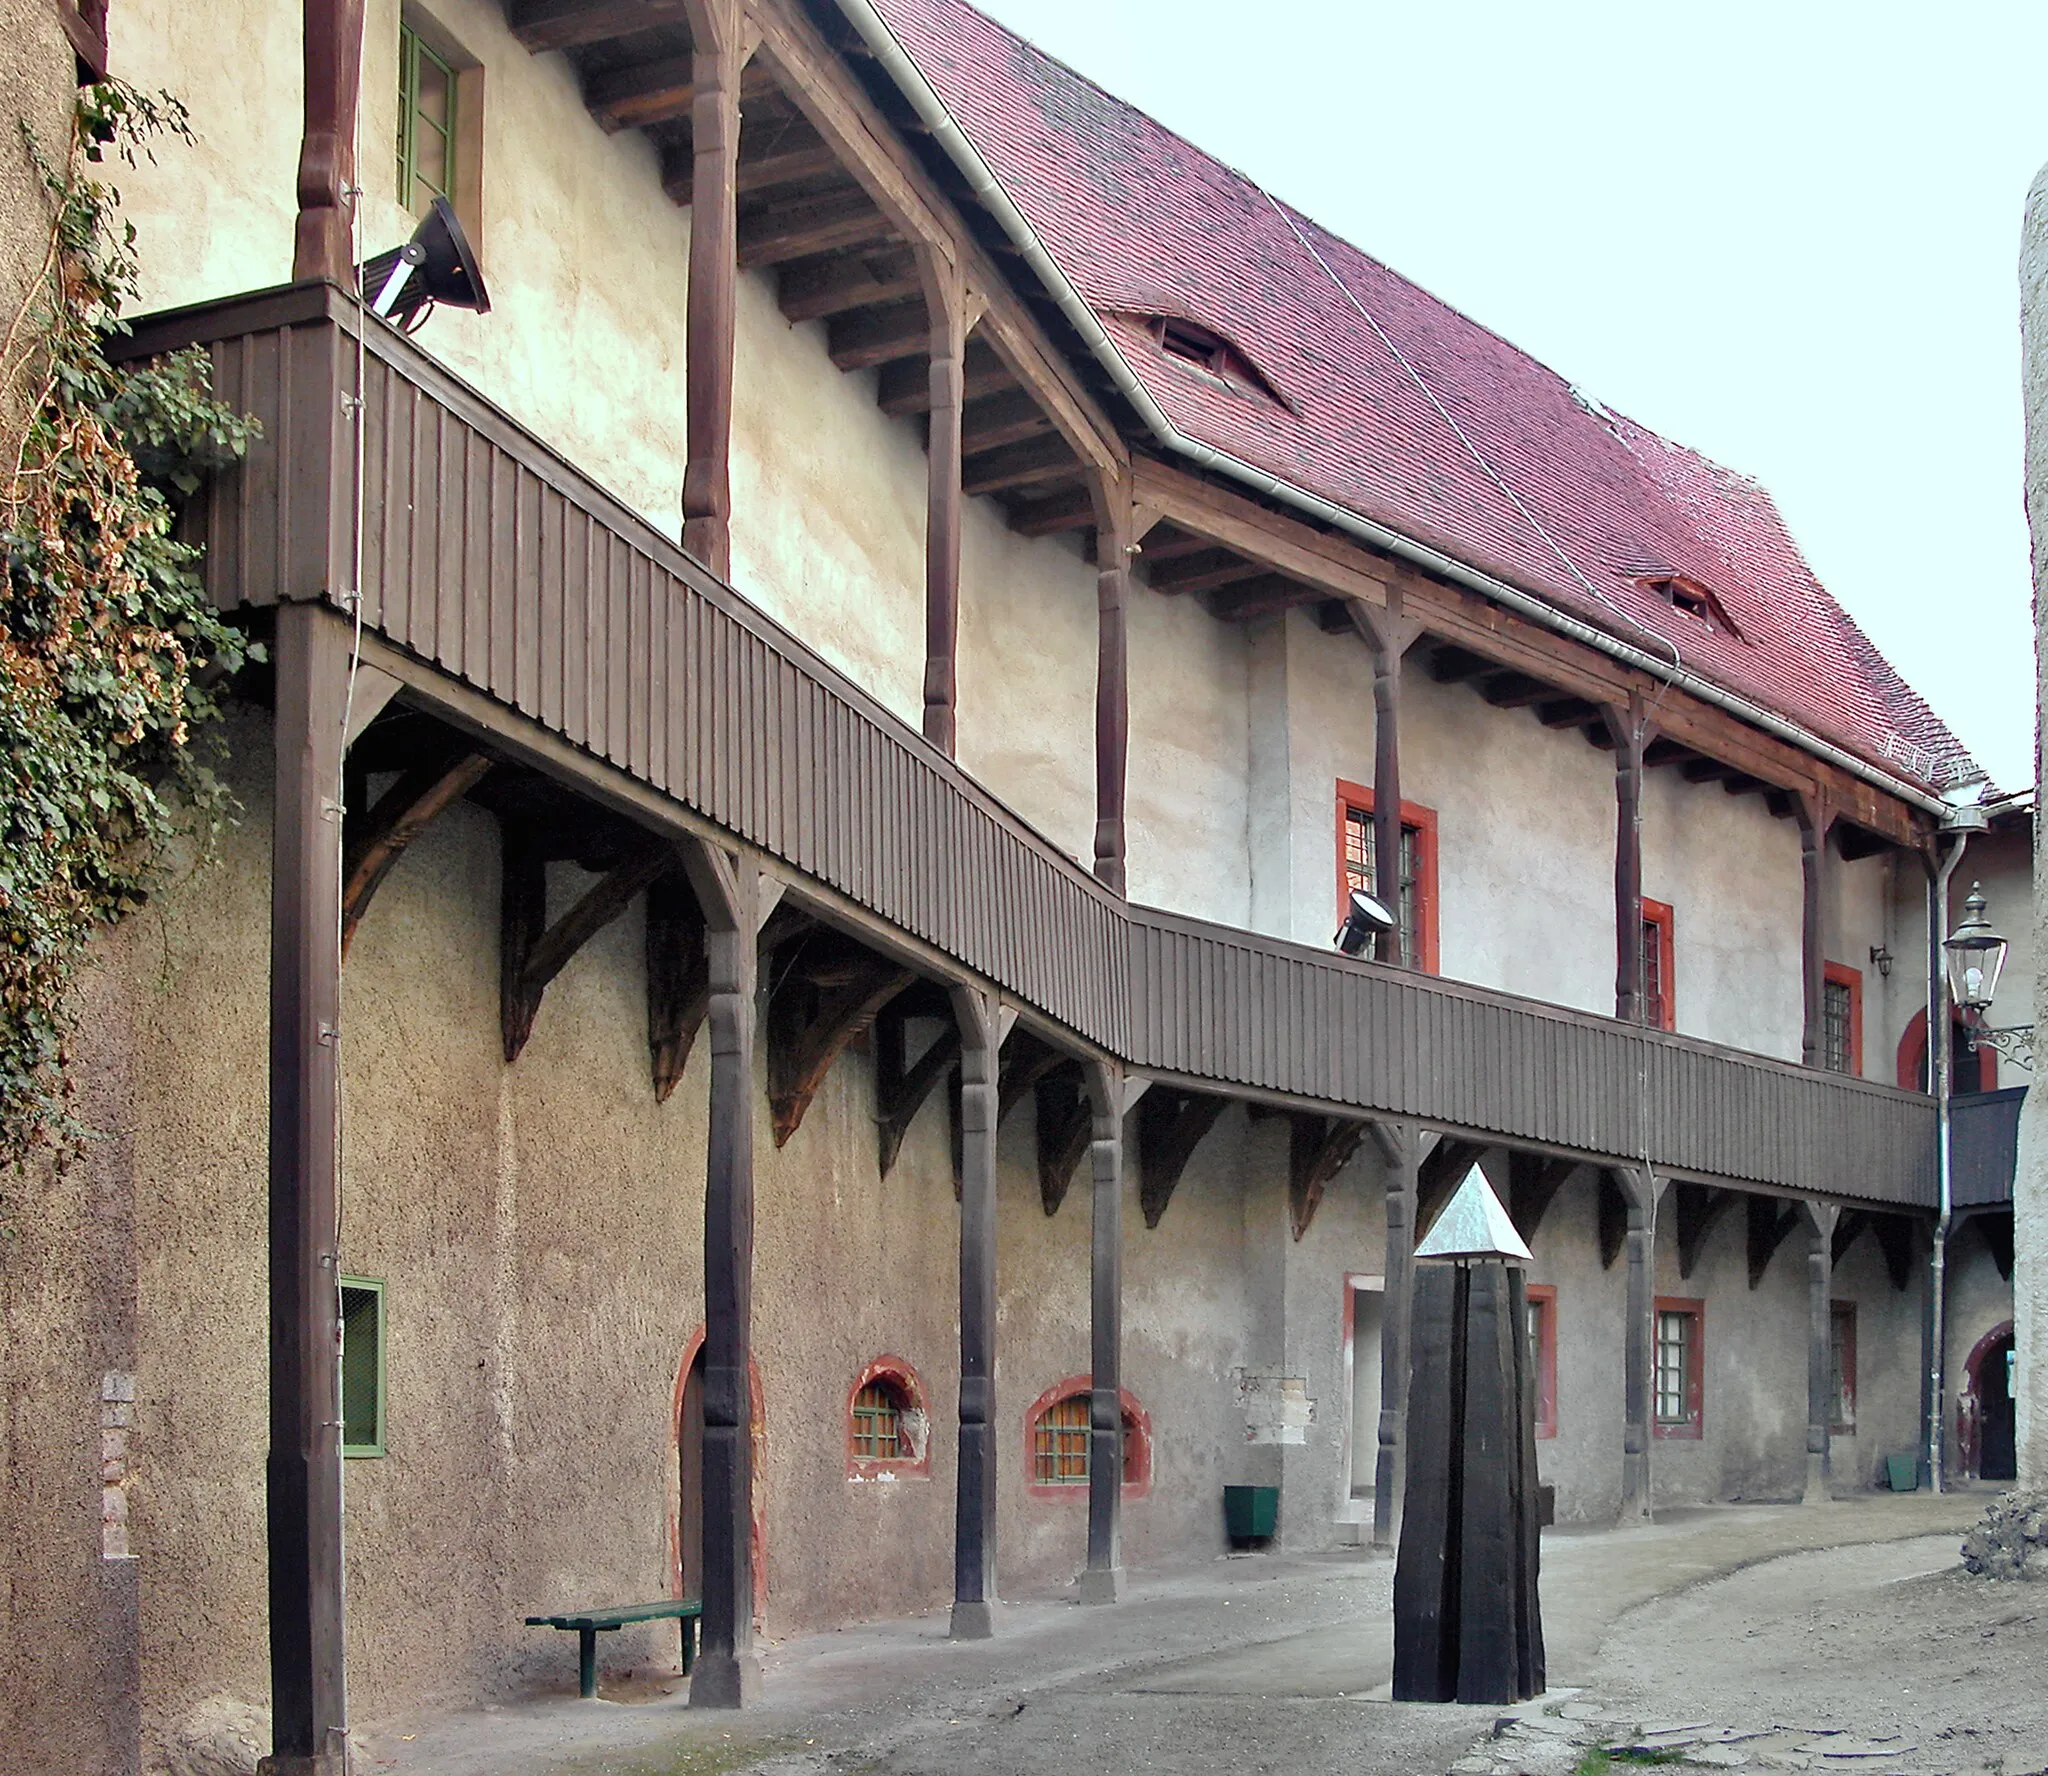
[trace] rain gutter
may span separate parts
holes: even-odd
[[[1686,691],[1939,819],[1949,810],[1938,797],[1892,775],[1753,702],[1655,656],[1431,547],[1186,435],[1168,417],[1132,369],[1087,302],[1045,248],[1032,226],[869,0],[836,0],[837,5],[926,126],[1162,447],[1480,594],[1550,629]]]

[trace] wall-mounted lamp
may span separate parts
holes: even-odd
[[[1889,977],[1894,959],[1892,954],[1886,946],[1880,944],[1869,948],[1869,959],[1883,978]]]
[[[1346,915],[1332,941],[1344,955],[1359,957],[1376,938],[1395,929],[1396,920],[1384,905],[1361,890],[1353,889],[1349,895]]]
[[[1964,919],[1944,942],[1950,996],[1964,1024],[1967,1052],[1988,1046],[2031,1071],[2033,1025],[1991,1028],[1982,1019],[1994,1000],[2008,947],[2007,940],[1995,932],[1988,919],[1988,904],[1979,884],[1974,884],[1964,903]]]

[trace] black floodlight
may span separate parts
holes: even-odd
[[[491,306],[480,270],[456,214],[444,198],[436,197],[428,214],[405,245],[366,261],[361,269],[361,286],[374,312],[411,332],[436,304],[487,314]]]
[[[1374,939],[1395,929],[1395,919],[1385,906],[1361,890],[1353,889],[1349,896],[1346,915],[1332,942],[1344,955],[1359,957]]]

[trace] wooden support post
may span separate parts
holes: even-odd
[[[753,1641],[751,1404],[750,1400],[755,1008],[760,879],[754,866],[701,841],[686,845],[682,856],[705,917],[711,1074],[704,1210],[704,1284],[702,1536],[704,1585],[700,1652],[692,1675],[691,1706],[735,1709],[753,1697],[759,1681]]]
[[[1797,816],[1801,839],[1803,913],[1802,938],[1803,1005],[1802,1062],[1814,1068],[1825,1063],[1824,1009],[1825,1005],[1825,942],[1823,917],[1830,879],[1828,836],[1837,812],[1826,795],[1802,790],[1798,796]]]
[[[1381,959],[1402,966],[1419,962],[1419,934],[1405,929],[1401,893],[1401,797],[1399,719],[1402,660],[1421,630],[1420,622],[1403,614],[1400,589],[1391,587],[1384,609],[1357,597],[1346,601],[1352,622],[1373,657],[1375,730],[1374,795],[1374,867],[1379,900],[1396,919],[1396,928],[1381,945]]]
[[[294,280],[323,279],[346,288],[354,285],[350,192],[355,184],[354,144],[362,51],[364,0],[303,0],[304,123],[296,186],[298,207],[293,258]]]
[[[1625,1200],[1627,1269],[1624,1338],[1624,1446],[1621,1523],[1645,1523],[1652,1519],[1650,1456],[1654,1421],[1655,1259],[1656,1187],[1651,1177],[1635,1168],[1615,1168],[1613,1174]]]
[[[268,1586],[274,1776],[344,1776],[346,1757],[341,1469],[337,1371],[339,1339],[340,938],[341,774],[348,651],[347,627],[320,605],[279,605],[273,651],[276,678],[269,1063],[269,1448],[266,1466]]]
[[[1404,1471],[1405,1426],[1410,1367],[1409,1361],[1418,1140],[1414,1129],[1405,1123],[1373,1124],[1373,1133],[1386,1166],[1384,1286],[1381,1338],[1381,1388],[1374,1475],[1373,1546],[1391,1551],[1399,1540]]]
[[[957,680],[966,340],[973,321],[959,267],[934,245],[920,244],[917,251],[929,322],[931,404],[928,431],[928,496],[926,534],[926,648],[923,725],[925,738],[951,757],[957,745]]]
[[[746,59],[737,0],[689,0],[688,11],[693,40],[691,109],[693,160],[689,270],[686,303],[686,406],[687,456],[683,494],[683,548],[722,580],[730,577],[730,465],[738,263],[738,161],[740,83]]]
[[[1605,728],[1614,745],[1616,782],[1615,911],[1617,948],[1616,1017],[1625,1022],[1643,1022],[1646,1010],[1641,851],[1641,796],[1645,749],[1650,732],[1641,692],[1632,692],[1627,706],[1604,704],[1601,711]]]
[[[1121,1322],[1123,1077],[1120,1070],[1105,1063],[1088,1063],[1085,1087],[1092,1115],[1091,1326],[1091,1393],[1087,1565],[1080,1578],[1079,1601],[1098,1604],[1120,1602],[1126,1590],[1120,1543],[1123,1448],[1120,1370]]]
[[[960,1036],[960,1376],[956,1506],[955,1586],[950,1633],[954,1639],[986,1639],[992,1635],[996,1585],[997,1425],[995,1391],[996,1258],[996,1150],[1001,1016],[995,997],[973,987],[959,987],[952,994]]]
[[[1103,475],[1094,478],[1098,583],[1098,661],[1095,715],[1096,807],[1093,872],[1118,896],[1126,892],[1126,804],[1129,707],[1126,608],[1130,578],[1130,556],[1137,539],[1130,487],[1128,481]]]
[[[1840,1210],[1833,1205],[1809,1200],[1806,1205],[1809,1219],[1808,1282],[1808,1402],[1804,1504],[1827,1504],[1831,1498],[1831,1429],[1834,1403],[1831,1287],[1835,1236]]]

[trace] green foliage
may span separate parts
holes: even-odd
[[[1677,1750],[1640,1747],[1596,1748],[1587,1751],[1575,1767],[1572,1776],[1614,1776],[1617,1771],[1641,1766],[1683,1763],[1683,1753]]]
[[[158,138],[190,139],[178,103],[106,82],[82,90],[68,153],[56,164],[24,125],[21,138],[50,198],[52,224],[42,270],[0,342],[0,399],[18,447],[0,492],[0,541],[7,576],[0,590],[0,1165],[19,1165],[39,1148],[68,1153],[81,1132],[70,1110],[69,1050],[72,986],[91,937],[139,907],[163,876],[172,844],[182,833],[210,839],[229,801],[198,742],[215,731],[227,679],[255,650],[210,607],[194,568],[197,550],[173,537],[177,502],[244,452],[255,428],[210,396],[207,358],[195,350],[137,369],[112,364],[105,353],[136,290],[135,231],[118,217],[119,194],[97,174],[110,151],[129,165]]]

